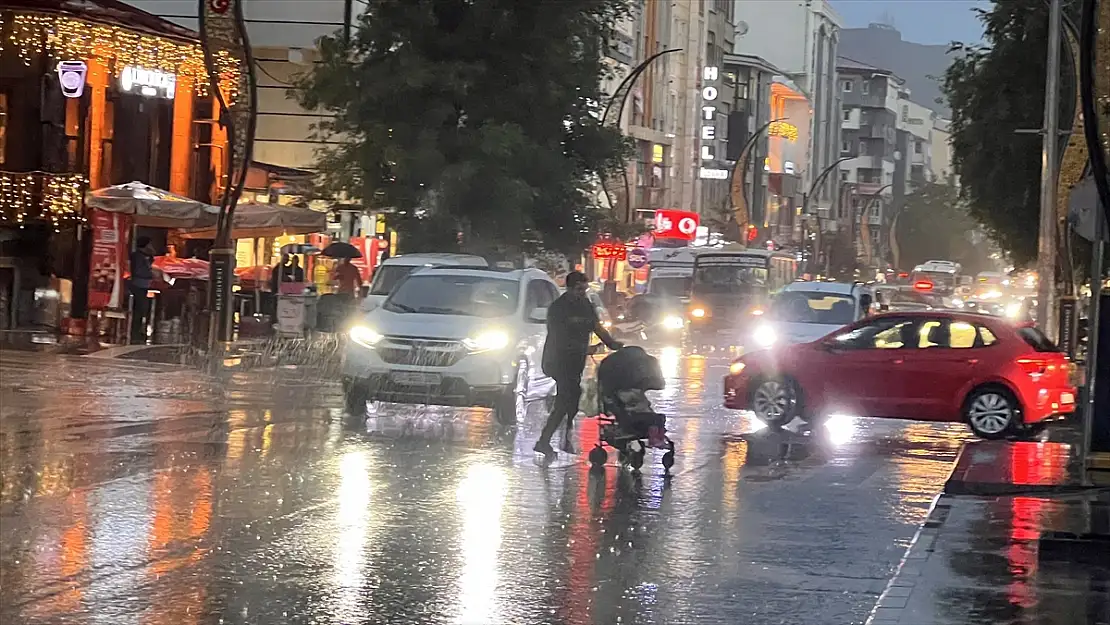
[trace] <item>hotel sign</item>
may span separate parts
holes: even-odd
[[[715,66],[705,66],[703,70],[703,85],[701,91],[701,96],[703,103],[701,109],[701,117],[700,138],[702,142],[700,155],[703,161],[716,161],[715,151],[716,145],[716,102],[719,96],[719,90],[715,83],[719,82],[719,68]]]

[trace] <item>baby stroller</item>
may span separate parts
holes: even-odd
[[[607,445],[617,450],[621,463],[630,466],[636,473],[642,467],[647,449],[651,447],[666,450],[662,457],[662,464],[668,475],[675,458],[674,443],[666,436],[665,415],[655,413],[644,391],[664,389],[665,384],[658,361],[639,347],[631,346],[622,348],[606,357],[598,367],[597,376],[601,411],[598,415],[599,425],[599,442],[589,453],[589,460],[593,469],[602,469],[608,458]]]

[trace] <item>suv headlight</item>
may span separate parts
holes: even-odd
[[[367,348],[371,348],[383,338],[383,336],[369,327],[364,325],[356,325],[350,329],[349,336],[353,341]]]
[[[493,351],[503,349],[509,345],[509,337],[506,332],[496,330],[482,332],[473,337],[468,337],[461,342],[472,352],[478,352]]]
[[[753,333],[752,337],[754,341],[759,347],[768,348],[775,344],[778,338],[777,334],[773,328],[769,326],[759,326]]]
[[[673,315],[668,315],[663,321],[663,325],[666,329],[675,330],[679,330],[684,327],[685,323],[681,316]]]

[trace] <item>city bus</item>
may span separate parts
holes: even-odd
[[[717,251],[700,254],[695,259],[688,316],[690,330],[696,333],[703,330],[716,331],[742,329],[751,321],[752,317],[761,315],[772,297],[797,278],[797,260],[794,254],[753,249],[731,251]]]

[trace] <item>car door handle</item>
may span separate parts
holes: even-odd
[[[974,358],[971,358],[966,360],[969,365],[975,365],[979,363],[979,360]]]
[[[904,364],[904,358],[896,358],[891,360],[891,364],[896,364],[901,365],[899,364]]]

